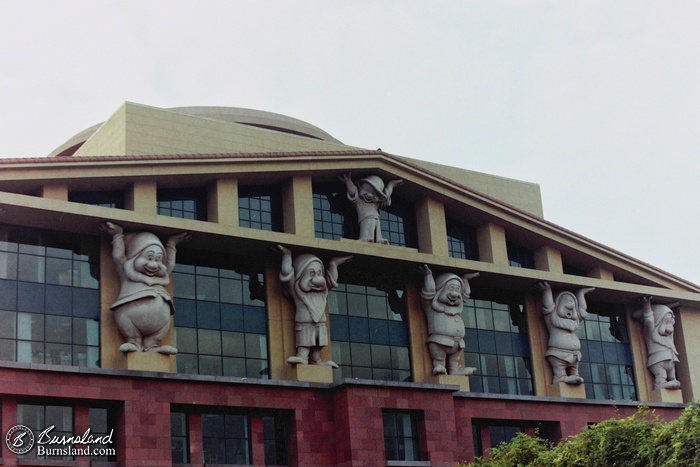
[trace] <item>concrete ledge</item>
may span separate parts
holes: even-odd
[[[469,392],[470,390],[469,377],[464,375],[431,375],[426,378],[426,382],[429,382],[434,384],[447,385],[459,386],[459,390],[465,392]]]
[[[651,391],[649,398],[651,402],[656,402],[683,403],[683,397],[681,389],[669,389],[662,388]]]
[[[147,371],[154,371],[158,372],[169,373],[173,371],[173,361],[170,355],[166,355],[155,352],[129,352],[126,356],[126,370]]]
[[[333,382],[333,369],[329,366],[323,366],[312,364],[296,364],[292,372],[293,376],[296,381],[318,383],[326,383],[328,384]]]
[[[576,385],[564,383],[556,383],[548,386],[548,392],[551,396],[556,397],[568,398],[581,399],[586,399],[586,395],[585,388],[584,384],[580,384]]]

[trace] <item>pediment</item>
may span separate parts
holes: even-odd
[[[3,191],[28,194],[39,185],[70,179],[71,188],[83,190],[123,189],[135,181],[142,179],[155,180],[159,186],[204,186],[218,178],[234,178],[245,184],[281,183],[293,176],[303,175],[320,182],[333,182],[338,174],[350,171],[357,175],[373,173],[388,178],[403,178],[406,184],[396,191],[396,199],[414,203],[423,198],[432,198],[443,204],[447,216],[476,227],[488,223],[502,227],[510,238],[533,250],[546,246],[559,250],[564,261],[581,270],[601,268],[612,272],[618,282],[699,293],[700,287],[545,220],[538,214],[484,192],[472,186],[488,186],[490,176],[462,170],[459,177],[449,177],[431,170],[414,160],[389,154],[379,150],[348,149],[343,150],[248,153],[135,155],[57,158],[5,161],[0,168],[6,175],[0,186]],[[529,187],[531,196],[539,196],[539,186],[506,179],[496,194],[508,189],[522,197],[523,190]],[[528,271],[513,271],[518,274],[527,276]]]

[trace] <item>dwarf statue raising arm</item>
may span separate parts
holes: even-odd
[[[542,293],[542,303],[544,319],[549,334],[548,347],[545,355],[553,371],[553,383],[581,384],[584,380],[579,376],[578,367],[581,358],[580,341],[575,333],[581,323],[588,315],[585,294],[595,289],[592,288],[581,288],[575,294],[565,291],[558,294],[555,301],[550,285],[546,282],[540,282],[535,285]]]
[[[177,234],[167,239],[165,247],[158,237],[148,231],[124,235],[122,227],[112,222],[107,222],[100,225],[102,230],[112,236],[113,259],[120,282],[120,294],[110,308],[114,313],[115,321],[120,332],[127,341],[119,347],[122,352],[150,351],[168,354],[178,353],[175,348],[167,345],[161,346],[160,341],[170,329],[170,317],[174,312],[172,300],[165,288],[169,283],[176,259],[176,245],[190,237],[188,233]]]
[[[632,316],[643,324],[643,333],[647,350],[647,367],[654,377],[654,389],[680,389],[680,383],[676,378],[675,364],[679,361],[673,338],[675,319],[673,311],[667,305],[652,305],[650,297],[645,297],[640,300],[642,304],[642,308],[635,311]]]
[[[423,275],[423,287],[421,293],[421,304],[426,315],[429,336],[427,340],[428,348],[433,361],[433,374],[470,375],[477,371],[474,367],[462,367],[459,361],[464,352],[465,342],[465,326],[461,316],[464,302],[469,298],[471,291],[468,280],[478,277],[479,273],[465,274],[461,277],[455,274],[449,273],[442,274],[434,280],[432,272],[426,264],[419,268],[419,272]]]
[[[308,364],[310,359],[312,363],[338,368],[337,364],[332,361],[323,361],[320,355],[321,349],[328,344],[328,337],[326,311],[327,299],[329,290],[337,286],[338,272],[338,266],[350,260],[350,256],[332,258],[329,263],[328,269],[324,271],[324,265],[319,258],[311,254],[300,254],[293,258],[290,249],[278,244],[277,249],[282,255],[282,261],[280,275],[280,280],[285,287],[285,291],[295,304],[296,355],[288,358],[288,362],[294,364]]]
[[[377,243],[388,244],[387,240],[382,237],[379,208],[391,205],[391,198],[394,188],[403,184],[403,180],[399,179],[390,181],[385,185],[383,180],[379,176],[370,175],[359,180],[356,186],[351,177],[351,173],[339,175],[337,179],[345,184],[348,198],[355,206],[357,212],[360,231],[359,240]]]

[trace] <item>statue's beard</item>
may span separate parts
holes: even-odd
[[[675,345],[671,333],[665,334],[661,332],[665,330],[663,326],[658,329],[656,333],[651,332],[651,340],[656,343],[662,346],[672,350],[676,353]]]
[[[580,321],[576,318],[571,319],[569,318],[563,318],[555,312],[551,316],[551,322],[554,327],[562,329],[573,332],[576,331],[580,323]]]
[[[162,286],[167,286],[169,283],[169,279],[166,274],[166,277],[149,276],[139,272],[134,268],[135,258],[129,260],[124,263],[124,272],[126,277],[129,281],[139,283],[143,283],[149,286],[159,285]]]
[[[461,314],[463,308],[461,301],[454,305],[450,305],[443,302],[439,300],[439,295],[436,294],[432,301],[432,306],[435,311],[449,315],[453,316],[456,315]]]
[[[297,297],[310,312],[314,321],[315,322],[319,322],[325,314],[325,310],[327,302],[328,291],[325,289],[321,291],[303,291],[297,282],[296,289],[297,287]]]

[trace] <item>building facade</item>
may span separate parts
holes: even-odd
[[[292,118],[252,110],[210,107],[163,109],[127,103],[104,122],[76,135],[46,158],[0,159],[0,418],[4,435],[20,424],[31,429],[36,439],[34,449],[19,455],[12,437],[2,448],[2,464],[107,465],[234,464],[277,465],[451,465],[487,453],[489,448],[521,431],[559,441],[596,422],[649,405],[665,420],[677,417],[685,404],[700,397],[700,344],[692,338],[700,331],[700,287],[544,220],[537,185],[345,145],[319,128]],[[177,258],[167,290],[175,311],[162,344],[177,347],[177,355],[119,350],[124,341],[111,308],[120,293],[120,276],[113,258],[112,238],[100,229],[106,221],[123,227],[125,233],[152,232],[163,241],[185,231],[191,238],[177,245]],[[329,341],[320,354],[340,367],[291,364],[286,359],[296,353],[294,304],[284,292],[278,244],[297,254],[314,254],[326,264],[334,257],[353,256],[338,268],[337,285],[329,292],[326,311]],[[480,273],[469,281],[472,295],[463,302],[464,352],[459,364],[477,369],[471,376],[436,375],[428,344],[428,325],[421,303],[424,264],[435,273]],[[587,316],[574,332],[580,347],[580,385],[553,382],[541,287],[545,281],[558,293],[595,288],[586,294]],[[679,360],[675,366],[680,389],[655,389],[643,327],[633,316],[644,296],[674,311],[673,339]],[[340,177],[347,173],[354,179],[403,180],[391,195],[391,205],[379,209],[381,230],[388,244],[359,241],[360,223]],[[39,451],[66,446],[41,434],[50,426],[54,437],[79,435],[91,430],[94,452]]]

